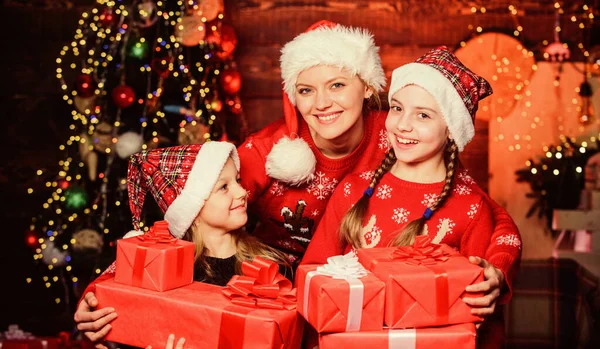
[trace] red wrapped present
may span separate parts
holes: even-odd
[[[118,240],[117,245],[116,267],[115,282],[158,291],[164,291],[190,284],[193,280],[194,258],[194,251],[195,247],[192,242],[176,239],[169,233],[166,221],[159,221],[144,235]]]
[[[302,265],[297,268],[298,302],[298,310],[311,325],[319,332],[335,332],[377,330],[382,329],[385,297],[385,284],[374,275],[366,271],[356,258],[348,255],[329,257],[327,265]]]
[[[359,261],[379,278],[386,283],[386,296],[384,322],[389,328],[415,328],[483,321],[480,317],[471,314],[471,307],[462,301],[463,297],[467,296],[465,289],[468,285],[484,281],[483,271],[481,267],[472,264],[464,257],[447,245],[432,244],[429,236],[418,236],[413,246],[382,248],[360,249],[358,253]],[[477,294],[469,294],[468,297],[477,297]]]
[[[340,348],[349,349],[379,348],[398,349],[468,349],[476,347],[476,332],[474,323],[468,323],[441,327],[436,327],[417,329],[387,329],[376,331],[353,332],[324,334],[320,336],[319,343],[319,349],[336,349]]]
[[[289,290],[287,284],[279,280],[279,274],[272,278],[272,268],[255,267],[257,278],[252,281],[248,280],[249,276],[244,276],[242,285],[232,279],[236,289],[252,290],[245,295],[241,295],[230,289],[198,282],[185,286],[163,292],[159,292],[117,283],[111,279],[96,284],[96,295],[99,302],[99,308],[114,307],[119,316],[111,323],[112,329],[105,339],[142,348],[150,345],[155,348],[164,348],[168,337],[172,332],[178,338],[186,338],[186,347],[197,348],[299,348],[302,338],[303,320],[292,305],[296,302],[289,280]],[[237,304],[224,294],[231,295]]]

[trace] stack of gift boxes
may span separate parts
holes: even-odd
[[[99,308],[113,307],[119,315],[111,324],[112,328],[106,339],[111,341],[139,347],[165,348],[170,333],[186,339],[185,347],[198,348],[299,348],[301,341],[304,322],[295,310],[296,300],[292,283],[279,274],[277,264],[260,258],[242,265],[243,276],[234,276],[226,288],[193,281],[194,257],[194,243],[171,238],[166,221],[159,221],[145,235],[117,241],[116,277],[95,284]]]
[[[298,310],[319,334],[319,348],[326,349],[342,347],[346,349],[361,348],[440,348],[475,348],[476,342],[475,324],[483,319],[471,314],[471,309],[463,300],[466,286],[483,281],[483,268],[474,265],[449,246],[432,244],[428,236],[418,236],[414,245],[402,247],[359,249],[356,257],[349,255],[331,257],[326,265],[300,265],[297,274],[298,296]]]

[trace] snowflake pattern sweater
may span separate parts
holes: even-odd
[[[512,231],[495,236],[493,214],[486,195],[475,183],[465,170],[459,170],[455,179],[452,191],[444,203],[425,224],[425,231],[432,239],[434,243],[443,243],[452,246],[465,256],[478,256],[484,258],[507,275],[520,255],[521,247],[520,236]],[[393,237],[411,221],[422,216],[423,212],[436,201],[444,186],[444,182],[425,184],[405,181],[387,172],[375,189],[364,219],[361,242],[367,248],[388,246]],[[352,246],[341,240],[339,230],[340,223],[344,215],[363,194],[373,175],[373,170],[347,176],[332,196],[326,212],[301,263],[326,263],[327,257],[351,252]],[[510,292],[506,292],[500,301],[505,303],[510,297]],[[508,287],[512,281],[507,279]]]

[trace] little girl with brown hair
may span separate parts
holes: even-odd
[[[500,294],[499,303],[505,303],[510,297],[510,288],[521,253],[521,239],[518,233],[505,233],[495,237],[492,209],[489,205],[487,196],[460,165],[458,155],[474,135],[474,120],[479,100],[493,93],[489,83],[469,70],[444,46],[431,51],[416,61],[396,69],[393,73],[389,96],[390,108],[385,125],[390,148],[385,158],[376,170],[349,175],[340,183],[330,200],[325,213],[302,260],[302,264],[325,263],[327,258],[361,248],[410,245],[418,235],[429,235],[435,243],[445,243],[455,248],[475,264],[483,264],[486,280],[494,279],[498,289],[483,297],[494,304]],[[464,302],[477,306],[481,300],[466,297]],[[477,289],[472,285],[467,288],[467,292],[492,290]],[[472,313],[479,315],[491,315],[475,308]]]

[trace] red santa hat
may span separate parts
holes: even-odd
[[[390,103],[394,94],[402,88],[412,84],[420,86],[430,93],[438,103],[452,138],[461,152],[475,135],[474,121],[479,101],[493,93],[492,89],[488,81],[471,71],[445,46],[441,46],[430,51],[412,63],[401,66],[393,71],[388,98]]]
[[[296,112],[295,92],[298,75],[303,71],[314,66],[327,65],[349,70],[352,74],[357,75],[377,92],[381,92],[385,86],[386,80],[378,52],[379,48],[375,44],[372,34],[364,29],[348,27],[326,21],[319,21],[308,28],[306,32],[299,35],[282,48],[281,63],[281,71],[283,82],[283,102],[285,119],[288,133],[276,143],[267,157],[266,171],[269,176],[292,185],[298,185],[311,180],[316,166],[316,158],[307,143],[298,136],[298,116]]]
[[[148,191],[152,194],[162,212],[172,235],[181,239],[201,210],[213,189],[227,160],[231,158],[239,172],[240,165],[239,158],[235,147],[232,143],[211,141],[201,145],[196,144],[171,147],[139,152],[130,157],[127,180],[129,201],[132,217],[133,226],[139,232],[129,232],[126,237],[139,235],[141,215],[145,198]]]

